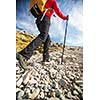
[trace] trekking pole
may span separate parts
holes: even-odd
[[[62,54],[61,59],[61,65],[63,61],[64,50],[66,41],[67,32],[68,20],[66,20],[66,25],[65,32],[64,41]]]

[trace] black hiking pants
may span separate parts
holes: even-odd
[[[39,46],[43,43],[44,45],[43,50],[44,48],[43,55],[43,61],[45,61],[49,59],[49,47],[51,42],[49,34],[48,35],[50,24],[50,18],[46,16],[44,17],[42,21],[40,21],[41,15],[40,17],[36,19],[36,24],[38,29],[40,33],[29,45],[20,52],[19,53],[26,58],[27,61],[33,54],[33,51]]]

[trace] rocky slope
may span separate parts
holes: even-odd
[[[50,62],[48,63],[41,63],[42,59],[42,47],[39,47],[38,50],[35,51],[33,56],[28,61],[28,63],[27,70],[22,69],[17,60],[16,61],[16,100],[83,100],[83,51],[82,47],[73,47],[67,46],[65,47],[64,60],[63,64],[61,65],[62,46],[62,44],[54,43],[52,43],[50,49]],[[19,50],[18,47],[18,39],[17,42],[17,50]],[[33,39],[33,38],[34,37],[30,38]],[[21,32],[20,34],[22,34]],[[20,42],[19,43],[20,45]]]

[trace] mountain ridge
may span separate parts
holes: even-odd
[[[35,34],[31,34],[25,31],[18,31],[17,29],[16,34],[16,51],[18,52],[25,48],[34,38],[35,40],[36,35]],[[54,51],[60,50],[61,51],[63,47],[63,44],[61,43],[59,43],[52,41],[50,47],[50,51],[51,53],[54,49]],[[73,49],[71,48],[75,49],[73,48],[82,49],[84,48],[80,46],[79,46],[65,46],[65,48],[68,48]],[[44,45],[40,46],[36,49],[40,51],[38,52],[42,52],[43,50],[42,46]]]

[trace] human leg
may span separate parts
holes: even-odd
[[[29,45],[20,52],[19,53],[26,58],[27,61],[33,54],[33,51],[39,46],[43,43],[45,43],[46,40],[48,36],[48,33],[50,24],[50,20],[46,15],[43,20],[44,21],[40,21],[40,19],[37,19],[36,22],[38,29],[40,32],[40,33]]]
[[[44,49],[43,54],[43,62],[48,61],[49,61],[49,47],[51,42],[50,38],[49,34],[44,44],[43,51]]]

